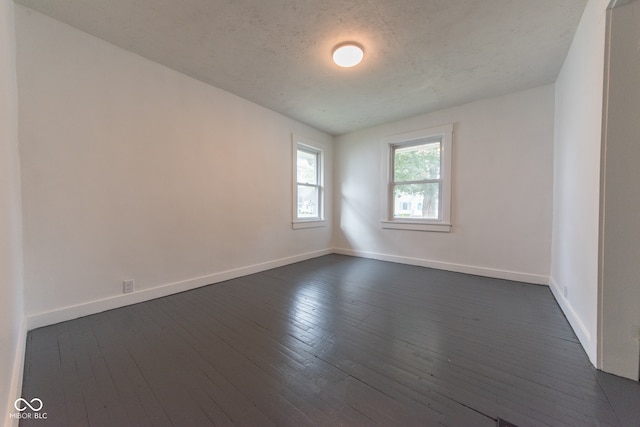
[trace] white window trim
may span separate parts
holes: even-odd
[[[450,232],[452,227],[451,220],[451,177],[453,124],[440,126],[388,136],[383,139],[381,146],[382,156],[382,178],[381,185],[382,193],[380,198],[381,202],[381,227],[385,229],[413,230],[418,231]],[[441,181],[442,185],[441,206],[441,218],[437,220],[425,219],[399,219],[393,218],[392,175],[392,165],[393,159],[391,155],[393,146],[421,139],[427,139],[435,137],[442,138],[441,165]]]
[[[292,134],[292,229],[304,229],[322,227],[328,226],[325,217],[325,202],[324,198],[325,194],[324,187],[324,151],[315,143],[311,140],[307,138]],[[297,218],[297,153],[298,147],[315,152],[319,154],[319,169],[318,173],[319,187],[319,217],[311,218]]]

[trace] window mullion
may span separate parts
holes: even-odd
[[[428,179],[428,180],[408,181],[392,181],[393,186],[394,185],[406,185],[423,184],[436,183],[440,183],[442,179]]]

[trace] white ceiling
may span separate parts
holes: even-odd
[[[336,135],[377,124],[472,101],[551,83],[556,79],[587,0],[139,0],[17,0],[22,4],[142,56],[327,132]],[[365,59],[357,68],[343,70],[331,63],[331,50],[337,43],[355,40],[365,47]]]

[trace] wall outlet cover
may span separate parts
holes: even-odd
[[[127,280],[123,281],[123,293],[132,293],[134,290],[134,280],[130,279],[132,280]]]

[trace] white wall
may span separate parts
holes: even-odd
[[[553,86],[546,86],[497,98],[485,100],[375,127],[338,137],[335,146],[336,153],[335,244],[340,252],[484,275],[540,283],[548,283],[551,238],[553,159]],[[380,199],[381,139],[386,136],[448,123],[454,123],[453,151],[452,232],[448,233],[389,230],[380,228]]]
[[[640,50],[640,2],[636,1],[611,10],[609,62],[606,130],[605,135],[603,210],[602,269],[602,370],[637,380],[640,357],[640,194],[638,188],[640,181]]]
[[[10,425],[8,412],[14,412],[13,403],[18,396],[21,384],[22,364],[25,337],[22,325],[23,313],[21,217],[20,198],[20,179],[18,145],[17,96],[16,85],[16,56],[13,4],[13,0],[0,0],[0,302],[0,424]]]
[[[20,135],[21,141],[24,223],[26,313],[33,327],[217,281],[328,252],[331,247],[332,227],[293,230],[291,224],[291,132],[315,140],[325,148],[328,160],[332,160],[332,137],[235,96],[144,59],[21,6],[16,6]],[[122,297],[122,280],[135,278],[138,293]],[[331,161],[327,162],[328,213],[332,208]]]
[[[593,364],[597,361],[599,205],[600,165],[604,55],[607,0],[590,0],[587,4],[570,49],[555,86],[554,182],[553,236],[551,268],[551,288]]]

